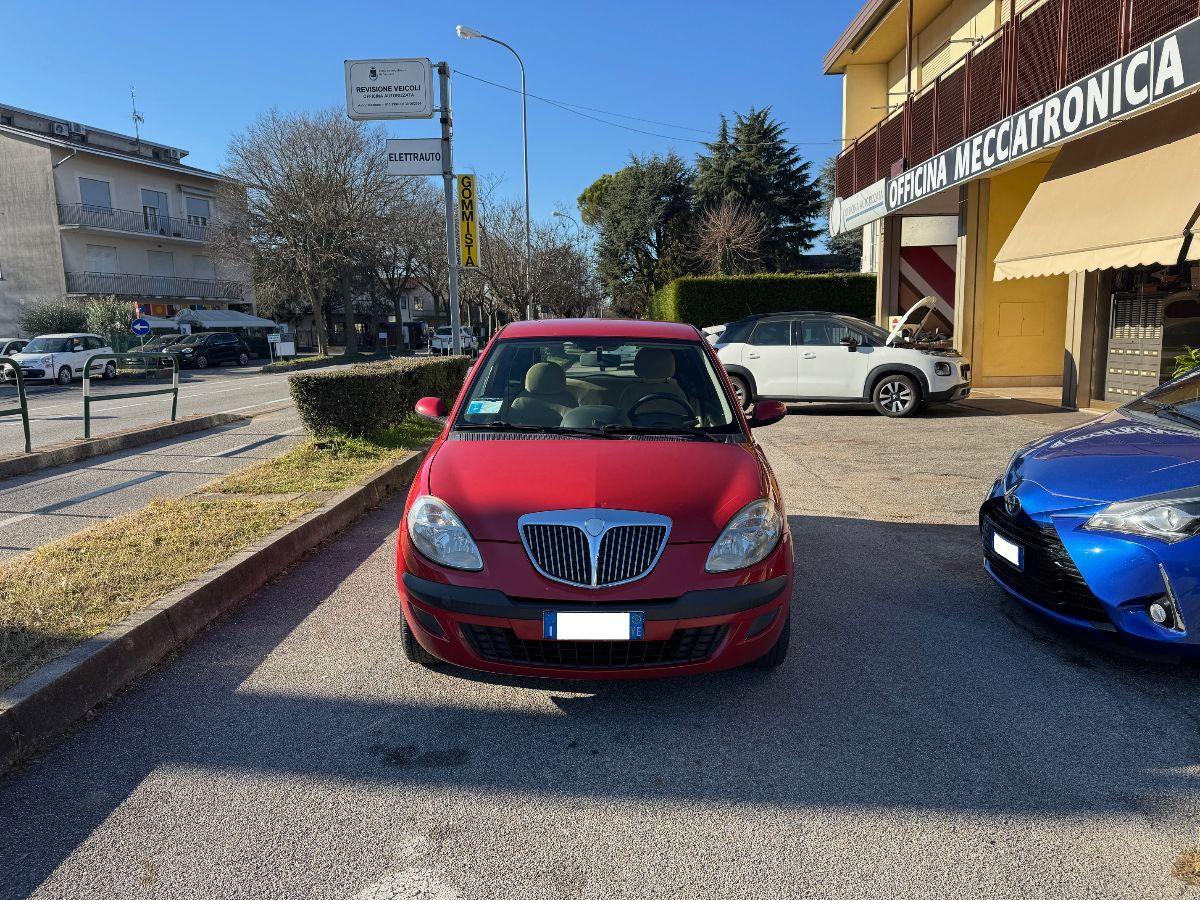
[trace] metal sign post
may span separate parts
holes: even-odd
[[[456,212],[452,152],[452,115],[450,99],[449,66],[447,62],[440,62],[436,64],[438,70],[442,151],[442,172],[444,187],[446,226],[446,243],[448,260],[451,349],[454,355],[462,354],[462,339],[458,303],[458,266],[456,240]]]

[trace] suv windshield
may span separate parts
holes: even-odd
[[[1129,403],[1127,408],[1137,411],[1151,413],[1162,418],[1168,418],[1177,423],[1200,429],[1200,373],[1186,378],[1168,383]]]
[[[493,348],[473,383],[455,426],[460,429],[535,430],[611,434],[639,432],[703,435],[713,433],[740,433],[740,426],[707,354],[698,343],[661,341],[630,342],[617,339],[568,338],[555,340],[503,340]]]
[[[72,338],[51,338],[39,337],[30,341],[21,352],[26,353],[55,353],[70,352]]]
[[[190,334],[184,337],[175,344],[178,346],[183,346],[196,345],[206,343],[211,335],[207,333],[200,333],[196,334]]]

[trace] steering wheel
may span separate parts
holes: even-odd
[[[632,420],[637,419],[637,410],[644,404],[657,400],[664,400],[675,404],[685,411],[683,420],[696,420],[696,413],[688,403],[673,393],[660,392],[645,395],[632,404],[627,413],[628,417]],[[664,415],[672,416],[672,413],[658,413],[658,415]],[[665,423],[657,422],[647,424],[667,424]],[[653,412],[646,415],[654,415]]]

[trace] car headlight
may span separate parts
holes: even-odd
[[[39,364],[44,367],[49,367],[53,365],[54,359],[52,355],[46,355],[41,358]]]
[[[707,559],[705,568],[708,573],[720,573],[744,568],[760,562],[775,549],[782,533],[783,523],[779,510],[769,498],[751,502],[735,515],[725,527],[711,549]]]
[[[410,538],[421,553],[435,563],[451,568],[470,571],[480,571],[483,567],[482,558],[476,545],[462,521],[445,502],[431,495],[424,495],[414,500],[407,517],[407,525]]]
[[[1200,496],[1119,502],[1112,504],[1093,516],[1084,526],[1087,530],[1128,534],[1148,537],[1174,544],[1200,533]]]
[[[192,348],[183,348],[181,351],[182,354],[190,354],[194,352]]]

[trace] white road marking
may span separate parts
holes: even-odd
[[[222,412],[236,412],[268,405],[275,403],[286,401],[291,399],[289,395],[288,397],[280,398],[259,403],[228,410],[222,410]]]
[[[0,521],[0,530],[6,526],[18,523],[32,517],[35,513],[25,513],[8,518]]]
[[[261,436],[256,439],[210,455],[196,457],[197,460],[207,460],[231,456],[244,450],[275,440],[304,431],[302,426],[273,435]]]

